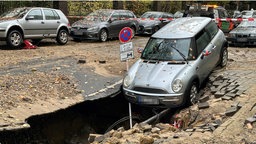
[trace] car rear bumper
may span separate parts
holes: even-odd
[[[148,93],[136,91],[124,88],[123,87],[123,92],[125,97],[128,101],[132,103],[146,106],[163,107],[169,107],[167,108],[173,107],[177,107],[182,105],[183,99],[184,98],[183,93],[168,94],[164,94]]]

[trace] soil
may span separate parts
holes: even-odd
[[[73,76],[66,73],[64,68],[69,69],[70,65],[62,62],[68,59],[75,60],[77,63],[72,63],[79,68],[92,68],[94,73],[107,77],[121,77],[125,74],[127,67],[126,63],[120,61],[119,48],[119,40],[112,40],[103,43],[95,41],[89,41],[75,42],[70,40],[67,45],[61,46],[57,45],[54,40],[43,40],[36,49],[11,49],[4,45],[0,45],[1,52],[0,57],[1,76],[0,77],[0,127],[11,126],[19,123],[25,127],[25,119],[32,115],[51,112],[59,109],[64,108],[84,100],[84,96],[80,92],[84,90],[79,89],[77,81]],[[209,132],[194,132],[190,134],[177,133],[180,134],[179,139],[173,139],[173,143],[256,143],[255,132],[256,134],[256,124],[252,122],[252,128],[244,124],[246,119],[256,114],[256,107],[254,107],[256,100],[255,94],[256,92],[256,57],[256,49],[252,47],[249,48],[245,47],[229,47],[229,62],[227,68],[215,70],[214,75],[220,75],[224,76],[232,71],[237,71],[241,78],[246,77],[250,72],[250,84],[248,89],[240,96],[233,100],[225,101],[218,99],[212,99],[209,101],[210,105],[209,109],[198,110],[196,105],[188,109],[197,109],[203,118],[201,120],[205,122],[210,119],[218,117],[222,118],[222,124],[216,130]],[[137,48],[143,48],[148,40],[149,36],[137,36],[132,40],[136,58],[129,60],[129,67],[141,56],[136,51]],[[238,101],[243,105],[235,115],[227,117],[222,117],[226,109],[233,103]],[[40,68],[46,65],[50,65],[45,70]],[[78,60],[85,60],[83,64],[79,64]],[[194,125],[198,124],[200,120],[197,120]],[[61,62],[56,65],[55,62]],[[242,72],[248,72],[247,74]]]

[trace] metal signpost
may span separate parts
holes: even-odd
[[[119,39],[121,43],[120,46],[120,57],[121,61],[126,61],[126,66],[128,72],[129,69],[129,65],[128,61],[130,58],[134,58],[133,47],[132,42],[129,41],[132,39],[133,33],[132,29],[128,27],[126,27],[122,29],[119,34]],[[130,128],[132,128],[132,115],[131,108],[131,104],[129,101],[129,112],[130,124]]]

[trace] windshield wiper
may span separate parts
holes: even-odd
[[[188,61],[183,53],[181,53],[178,49],[173,46],[170,46],[177,51],[182,57],[186,62],[188,65]]]
[[[163,41],[159,43],[155,49],[153,49],[152,54],[151,52],[150,57],[146,58],[149,60],[153,60],[159,62],[160,58],[159,56],[157,57],[159,58],[155,58],[156,54],[153,53],[158,53],[157,55],[159,55],[159,50],[158,52],[158,50],[161,45],[163,42]],[[153,59],[153,57],[154,57],[154,58]]]

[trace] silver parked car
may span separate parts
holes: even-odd
[[[255,45],[256,43],[256,21],[242,21],[238,26],[228,33],[227,39],[230,45],[236,45],[234,46],[241,45]]]
[[[0,39],[6,41],[8,45],[15,48],[20,47],[23,43],[23,39],[32,39],[33,42],[38,42],[45,38],[56,38],[56,40],[59,44],[63,45],[67,43],[69,34],[70,25],[68,20],[61,10],[48,8],[36,7],[24,7],[20,8],[16,8],[1,15],[0,18]]]
[[[154,33],[167,24],[171,21],[173,20],[174,16],[173,14],[165,12],[151,11],[147,11],[149,12],[145,12],[138,20],[139,24],[139,29],[138,34],[152,34]]]
[[[135,35],[138,29],[138,22],[134,13],[128,10],[120,10],[104,9],[100,9],[89,14],[83,19],[76,22],[72,24],[72,27],[70,35],[75,41],[79,41],[87,39],[95,39],[103,42],[110,38],[115,38],[119,36],[119,32],[125,27],[130,27],[133,31],[133,36]]]
[[[228,52],[227,50],[228,44],[224,34],[217,26],[215,22],[210,18],[204,17],[185,17],[174,20],[170,23],[151,36],[143,51],[140,59],[136,62],[133,65],[127,73],[123,81],[123,92],[128,101],[139,105],[161,107],[176,107],[191,103],[195,103],[198,99],[198,92],[202,83],[209,75],[214,68],[218,65],[222,67],[227,66]]]

